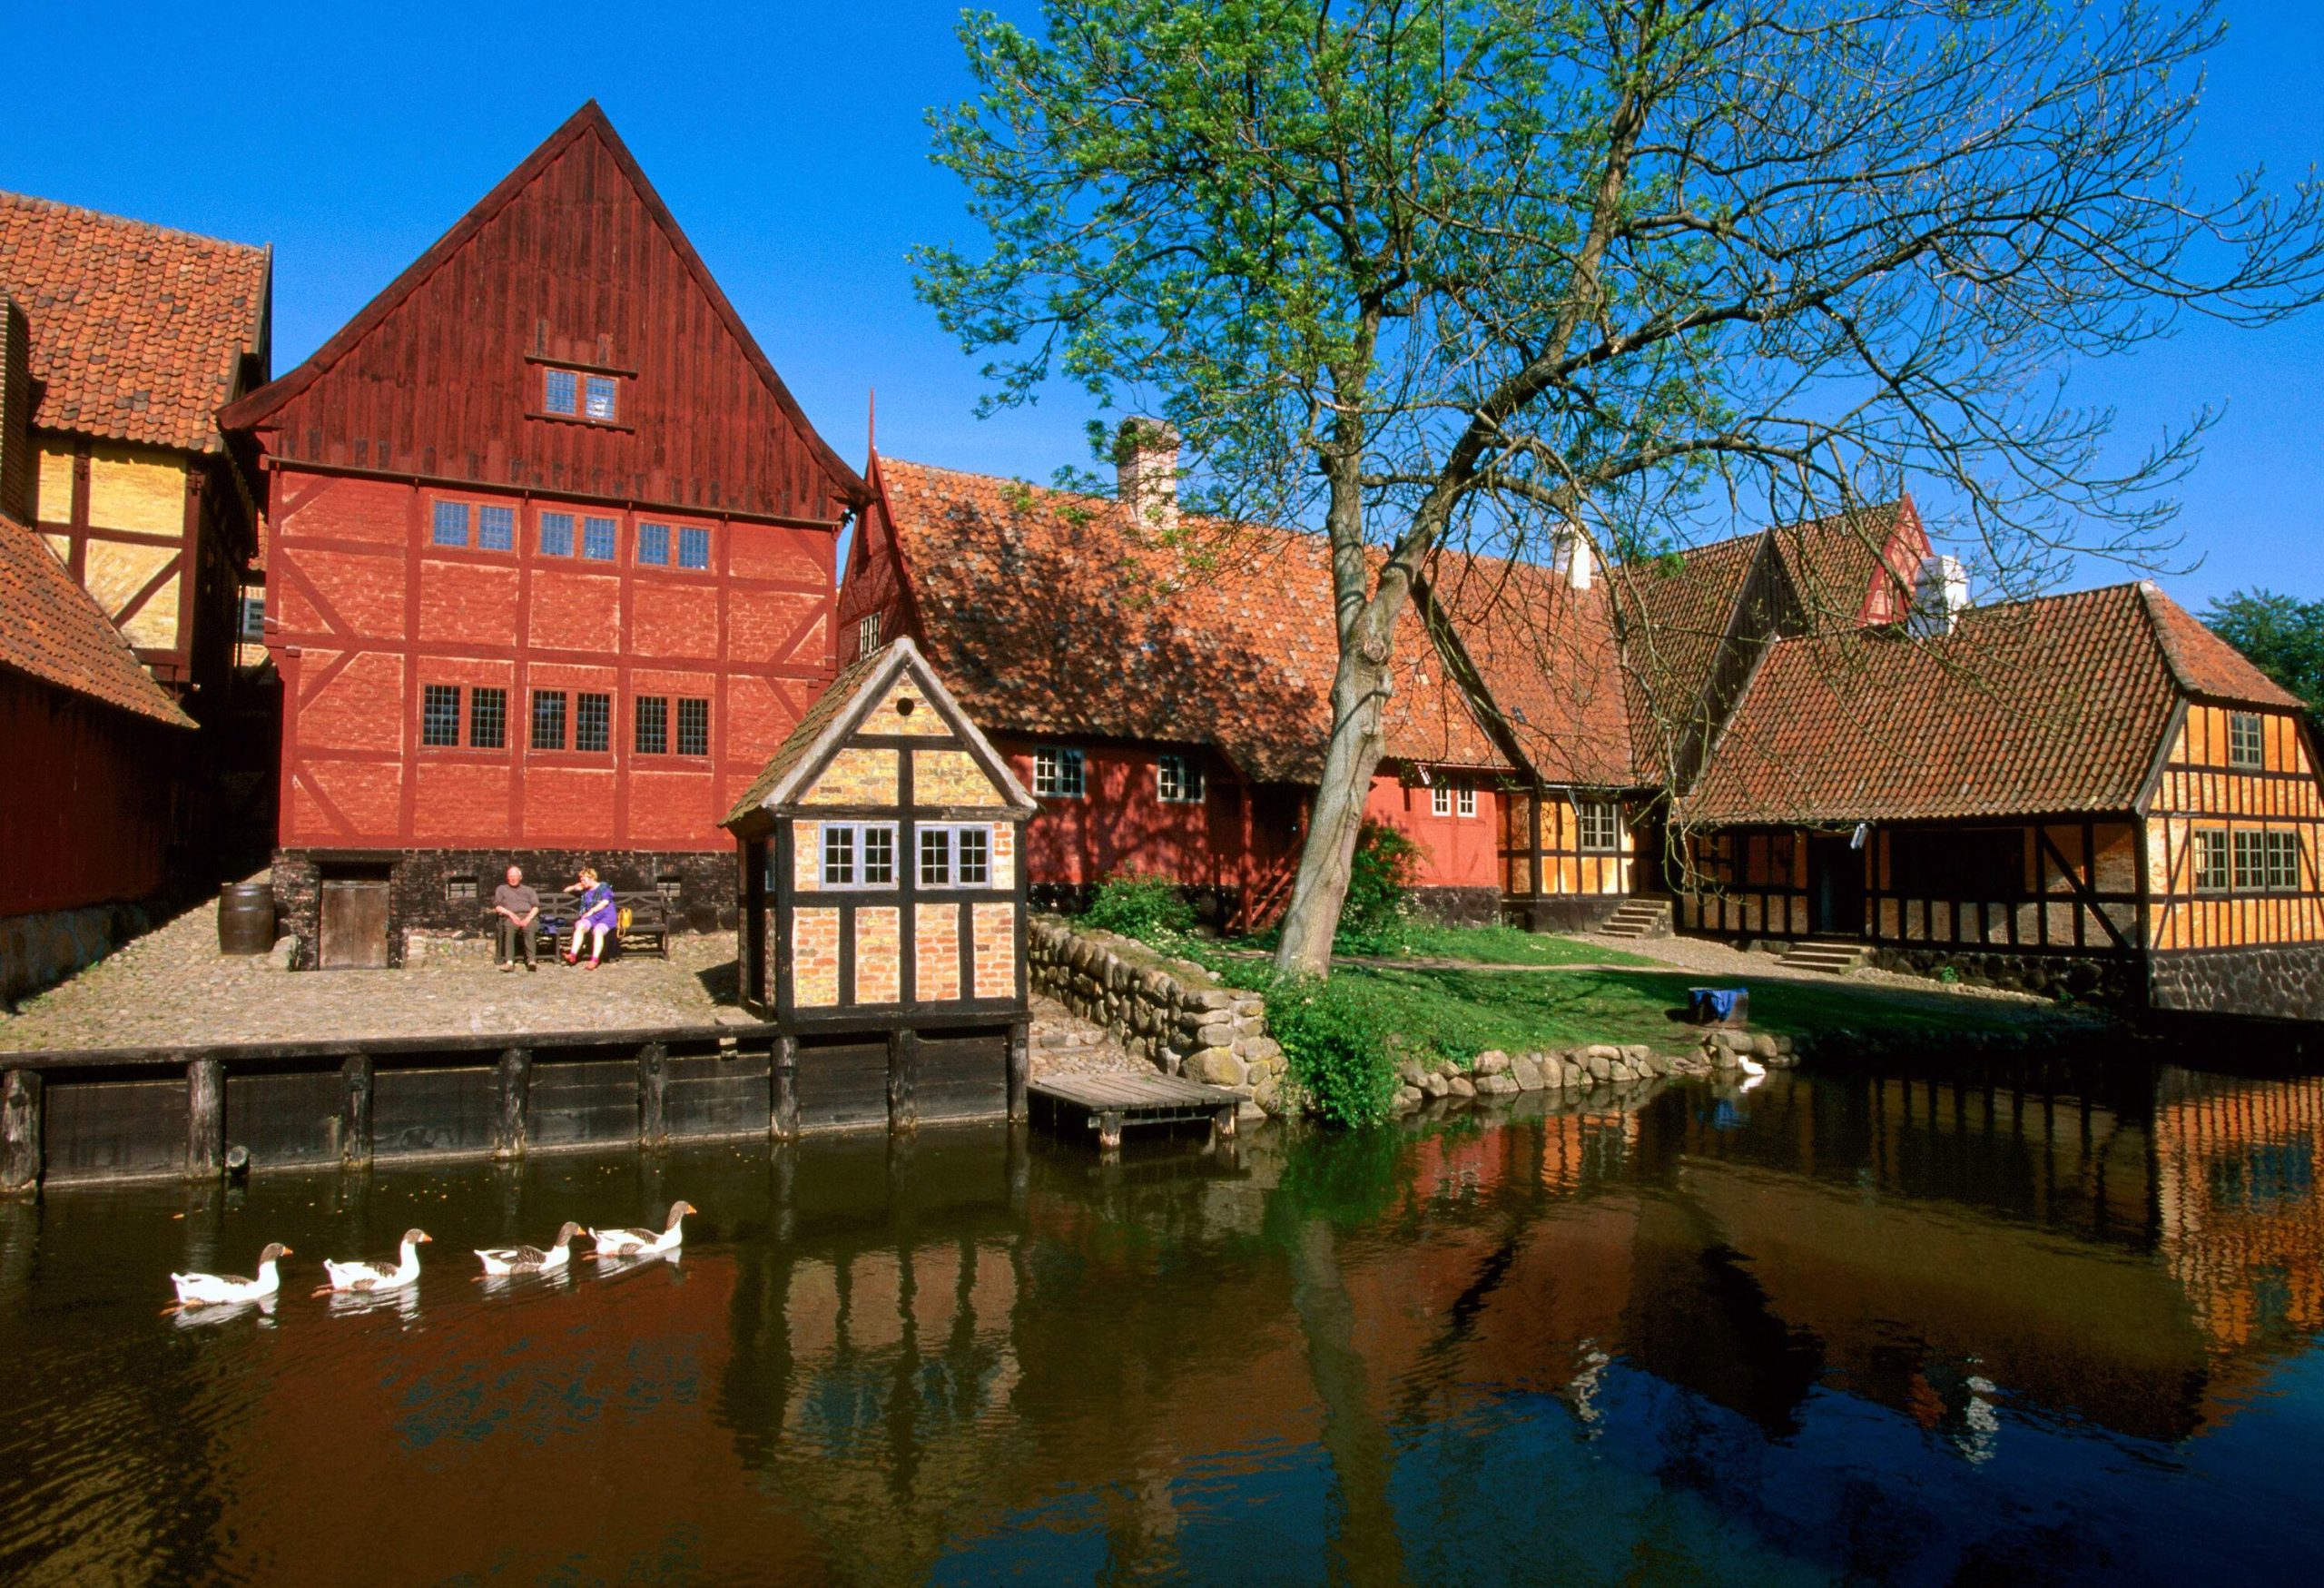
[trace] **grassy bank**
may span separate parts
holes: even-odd
[[[1532,932],[1508,926],[1451,926],[1424,922],[1407,922],[1376,933],[1344,930],[1334,939],[1334,957],[1451,961],[1481,965],[1547,966],[1582,964],[1650,967],[1658,961],[1580,938]],[[1228,948],[1272,952],[1278,944],[1275,932],[1230,942]]]

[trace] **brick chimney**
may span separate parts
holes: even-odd
[[[1178,514],[1177,462],[1180,438],[1175,429],[1164,420],[1134,416],[1121,421],[1114,446],[1118,496],[1125,508],[1142,527],[1167,530],[1177,528]]]
[[[0,294],[0,513],[28,525],[33,521],[33,458],[29,432],[31,400],[28,321],[19,306],[5,294]]]

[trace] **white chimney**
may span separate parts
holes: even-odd
[[[1133,416],[1121,421],[1114,446],[1118,496],[1125,508],[1141,527],[1167,530],[1177,528],[1178,510],[1177,460],[1180,437],[1173,427],[1160,419]]]
[[[1961,560],[1947,554],[1923,558],[1916,572],[1912,608],[1906,621],[1907,633],[1920,638],[1950,633],[1969,603],[1968,581]]]
[[[1590,590],[1594,581],[1596,557],[1589,538],[1576,526],[1568,525],[1557,532],[1553,543],[1553,566],[1564,575],[1571,587],[1579,591]]]

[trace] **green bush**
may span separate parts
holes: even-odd
[[[1167,942],[1187,933],[1195,923],[1195,912],[1171,880],[1161,876],[1122,873],[1106,880],[1097,890],[1082,921],[1086,926],[1150,942]]]
[[[1267,991],[1266,1007],[1269,1030],[1285,1051],[1289,1076],[1317,1111],[1340,1125],[1363,1125],[1387,1116],[1397,1087],[1396,1070],[1381,1029],[1341,982],[1302,978],[1279,981]]]
[[[1339,924],[1339,932],[1362,938],[1391,932],[1407,915],[1410,892],[1417,878],[1424,851],[1414,839],[1393,825],[1367,819],[1361,826],[1352,861],[1349,884]]]

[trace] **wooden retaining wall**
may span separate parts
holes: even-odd
[[[1027,1028],[1015,1025],[802,1038],[761,1029],[687,1028],[0,1053],[0,1195],[54,1185],[160,1178],[213,1179],[239,1147],[253,1171],[464,1158],[517,1159],[533,1153],[883,1129],[909,1131],[924,1123],[1026,1118]]]

